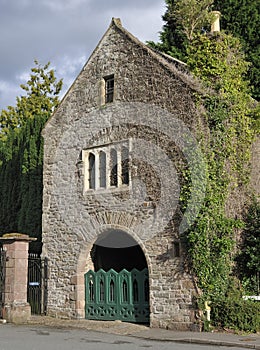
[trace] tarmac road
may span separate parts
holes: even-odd
[[[219,349],[224,350],[228,350],[232,349],[237,350],[242,349],[238,347],[231,347],[193,344],[181,344],[171,341],[158,341],[106,333],[92,331],[84,329],[73,329],[55,328],[38,325],[27,325],[19,326],[11,324],[0,325],[0,350],[86,350],[129,350],[140,349],[163,350],[214,350]]]

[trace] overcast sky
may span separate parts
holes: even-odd
[[[10,105],[14,106],[16,97],[24,93],[20,87],[21,83],[26,83],[30,75],[30,70],[34,65],[34,60],[37,59],[42,65],[50,61],[51,67],[55,69],[57,78],[63,78],[64,84],[63,93],[65,93],[77,75],[107,29],[113,16],[121,18],[123,26],[141,41],[151,40],[158,41],[163,24],[161,16],[165,13],[165,0],[160,0],[0,0],[0,111]]]

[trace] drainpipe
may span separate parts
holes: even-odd
[[[218,32],[220,32],[220,17],[221,13],[218,11],[212,11],[213,19],[213,23],[211,25],[211,33]]]

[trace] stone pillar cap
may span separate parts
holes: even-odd
[[[20,233],[6,233],[8,234],[4,234],[1,238],[0,236],[0,241],[4,243],[4,242],[13,241],[27,241],[29,242],[38,240],[36,239],[38,238],[29,237],[29,235]]]

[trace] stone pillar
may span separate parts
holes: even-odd
[[[28,251],[29,243],[37,238],[30,238],[28,235],[16,233],[4,234],[0,239],[0,240],[3,245],[3,248],[6,252],[6,265],[5,288],[5,298],[4,303],[3,316],[8,322],[17,323],[26,323],[29,319],[31,315],[31,308],[27,300],[27,283],[28,261]]]

